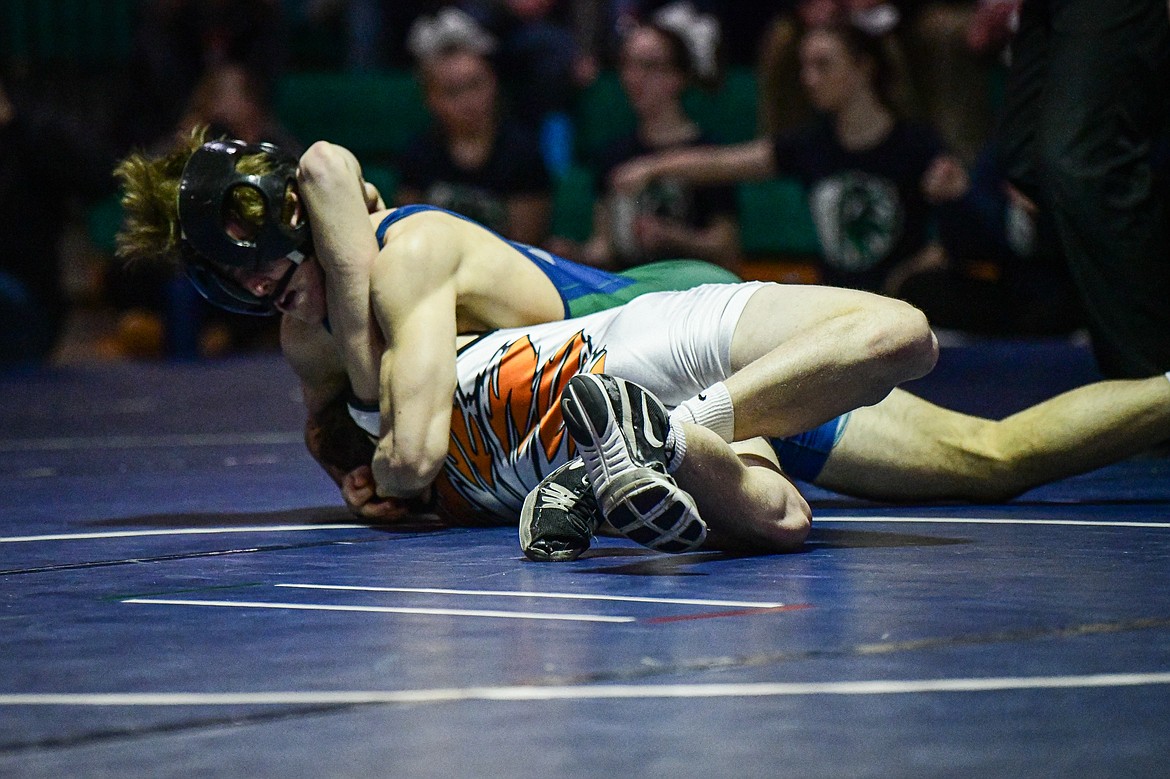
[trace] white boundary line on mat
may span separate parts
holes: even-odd
[[[368,524],[328,523],[323,524],[281,525],[202,528],[181,528],[128,531],[113,531],[0,537],[0,543],[13,543],[51,541],[67,541],[101,539],[158,536],[209,535],[248,533],[295,532],[322,530],[343,530],[369,528]]]
[[[464,590],[458,589],[335,585],[296,583],[278,583],[273,586],[282,588],[389,593],[431,594],[469,596],[541,598],[551,599],[607,601],[683,605],[770,609],[783,607],[785,603],[773,602],[718,600],[608,595],[583,593],[482,590]]]
[[[816,526],[834,523],[850,523],[859,524],[882,523],[909,524],[963,524],[986,525],[1035,525],[1138,528],[1170,528],[1170,522],[1113,521],[1101,520],[1076,520],[1005,518],[923,517],[872,516],[856,517],[841,517],[829,516],[816,518]]]
[[[206,535],[237,533],[292,532],[319,530],[343,530],[367,528],[371,525],[346,523],[204,528],[181,528],[52,534],[0,537],[0,543],[85,540],[94,539],[160,536]],[[818,526],[837,523],[856,524],[929,524],[1002,525],[1030,525],[1169,529],[1170,522],[1028,519],[992,518],[867,516],[861,517],[831,516],[817,519]]]
[[[0,693],[0,706],[56,705],[61,706],[244,706],[410,704],[468,701],[494,701],[503,702],[616,699],[717,698],[961,693],[1084,688],[1128,687],[1170,684],[1170,672],[1054,676],[852,681],[848,682],[690,684],[660,685],[511,686],[447,688],[391,691],[296,691],[204,693],[196,692],[90,693]]]
[[[636,621],[634,617],[585,614],[551,613],[440,608],[370,606],[252,601],[233,601],[153,598],[128,598],[120,602],[130,604],[145,604],[179,606],[217,607],[314,611],[353,612],[369,613],[496,618],[559,621],[617,623],[628,623]]]

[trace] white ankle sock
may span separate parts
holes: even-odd
[[[671,412],[671,419],[693,423],[710,429],[728,442],[734,441],[734,410],[731,397],[723,382],[717,382],[694,397],[683,402]]]
[[[1170,371],[1169,371],[1164,374],[1168,381],[1170,381]]]

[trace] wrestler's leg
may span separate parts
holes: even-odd
[[[1003,501],[1041,484],[1097,468],[1146,449],[1170,437],[1170,381],[1161,376],[1148,379],[1109,381],[1083,386],[998,421],[979,418],[942,408],[898,389],[879,404],[854,411],[842,436],[814,483],[845,494],[876,499],[906,501],[953,499],[987,502]]]
[[[675,474],[679,485],[690,492],[708,527],[702,548],[745,553],[764,553],[790,551],[799,547],[808,535],[811,509],[793,485],[781,472],[774,453],[766,440],[758,438],[729,445],[711,430],[687,424],[688,455]],[[593,533],[618,536],[624,535],[603,519],[587,485],[582,492],[580,481],[584,467],[579,459],[564,466],[531,493],[525,503],[520,522],[520,545],[526,556],[535,561],[571,561],[589,548]]]
[[[790,551],[799,547],[809,533],[811,512],[807,503],[789,480],[781,474],[770,446],[761,438],[729,445],[713,432],[699,426],[687,425],[687,456],[674,475],[679,485],[690,492],[708,526],[708,533],[704,548],[747,553],[764,553]]]
[[[897,384],[927,374],[937,359],[937,343],[922,312],[903,302],[859,291],[816,286],[771,284],[760,287],[747,302],[735,328],[731,352],[732,375],[724,381],[734,408],[734,439],[739,440],[761,435],[784,436],[805,431],[856,407],[878,402]]]

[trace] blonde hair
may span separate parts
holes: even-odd
[[[152,158],[140,153],[132,153],[116,166],[114,174],[122,186],[123,223],[116,237],[116,256],[127,262],[162,262],[176,268],[181,265],[181,229],[178,211],[179,186],[184,168],[191,157],[207,140],[207,126],[197,126],[177,142],[174,148],[162,155]],[[230,194],[229,211],[246,223],[257,226],[263,223],[264,204],[258,193],[247,187],[236,187]],[[243,173],[262,175],[271,171],[271,163],[264,154],[250,154],[243,157],[237,167]]]

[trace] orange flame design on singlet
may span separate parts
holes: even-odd
[[[562,393],[572,375],[604,372],[605,351],[597,348],[581,330],[545,357],[527,335],[504,345],[482,369],[468,393],[457,387],[451,422],[450,442],[444,470],[436,482],[440,512],[450,519],[465,523],[483,524],[515,521],[525,496],[543,477],[572,456],[574,445],[565,432],[560,403]]]

